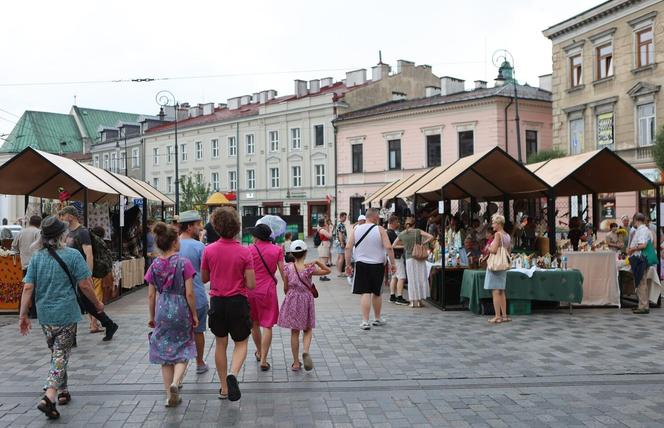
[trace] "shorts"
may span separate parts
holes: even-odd
[[[395,259],[396,267],[396,273],[393,275],[399,280],[405,280],[406,278],[406,272],[405,259],[406,258],[402,257],[401,258]]]
[[[205,333],[207,326],[207,314],[209,309],[209,305],[206,304],[206,305],[200,308],[197,308],[197,316],[199,321],[199,325],[198,326],[194,331],[196,333]]]
[[[232,339],[236,342],[241,342],[248,338],[251,333],[251,329],[250,310],[248,301],[246,297],[242,295],[236,295],[227,297],[212,296],[210,300],[210,309],[208,313],[208,322],[210,330],[216,337],[225,337],[230,334]]]
[[[333,246],[332,253],[338,255],[344,255],[345,253],[345,248],[340,245],[340,242],[335,240]]]
[[[93,277],[92,279],[94,292],[97,299],[101,302],[103,302],[104,291],[103,288],[103,279],[101,278],[97,278]]]
[[[353,282],[353,294],[365,294],[372,293],[377,296],[380,296],[382,288],[385,271],[385,264],[381,263],[377,264],[370,264],[356,261]]]

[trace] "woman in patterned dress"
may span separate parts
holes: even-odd
[[[312,280],[313,275],[320,276],[330,274],[330,270],[322,261],[318,260],[311,264],[304,264],[307,252],[307,244],[301,240],[296,240],[291,245],[291,252],[295,259],[294,263],[288,263],[284,268],[287,280],[284,284],[284,291],[286,295],[281,307],[278,320],[278,326],[291,329],[291,348],[294,360],[291,366],[293,371],[300,371],[302,364],[299,359],[299,341],[300,331],[303,331],[303,345],[304,351],[302,355],[305,370],[309,371],[313,369],[313,364],[309,351],[315,325],[315,310]]]
[[[154,226],[156,246],[161,250],[161,255],[154,260],[145,276],[145,280],[149,285],[148,294],[149,316],[148,326],[153,329],[149,339],[149,355],[150,363],[161,364],[163,380],[167,396],[165,406],[170,407],[175,406],[181,402],[178,389],[179,380],[184,374],[188,361],[195,358],[197,354],[194,337],[194,328],[198,327],[198,323],[193,286],[193,278],[195,271],[189,260],[178,255],[179,246],[178,233],[174,227],[160,222]]]

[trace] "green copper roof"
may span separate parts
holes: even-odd
[[[93,144],[97,143],[99,138],[98,130],[99,126],[104,126],[115,127],[118,122],[122,122],[137,123],[139,119],[139,114],[92,109],[82,107],[74,106],[72,110],[76,117],[79,119],[81,127],[85,137],[89,138]]]
[[[32,111],[25,111],[5,142],[0,148],[0,152],[7,153],[17,153],[28,147],[52,153],[65,153],[82,152],[82,139],[73,116],[66,114]]]

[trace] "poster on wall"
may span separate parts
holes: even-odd
[[[608,146],[612,146],[614,142],[613,121],[614,115],[612,111],[608,113],[604,113],[597,116],[597,144],[598,148],[600,148]]]
[[[617,222],[616,215],[616,201],[614,193],[602,193],[598,195],[598,199],[600,206],[600,222],[599,227],[600,231],[609,231],[611,223]]]

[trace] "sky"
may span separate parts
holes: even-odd
[[[370,67],[378,63],[378,50],[382,51],[383,61],[395,67],[398,58],[431,65],[435,75],[464,78],[468,89],[478,79],[492,82],[498,73],[491,56],[497,49],[507,49],[514,58],[517,80],[537,86],[539,75],[551,73],[551,42],[541,34],[542,30],[598,4],[600,0],[490,0],[333,1],[305,0],[181,1],[41,1],[23,0],[0,2],[0,136],[8,134],[25,109],[67,113],[73,105],[143,114],[157,114],[159,108],[154,96],[161,90],[170,90],[181,103],[224,102],[229,98],[275,88],[280,95],[293,94],[293,80],[333,77],[337,80],[344,78],[346,71]],[[144,78],[165,79],[144,83],[107,81]]]

